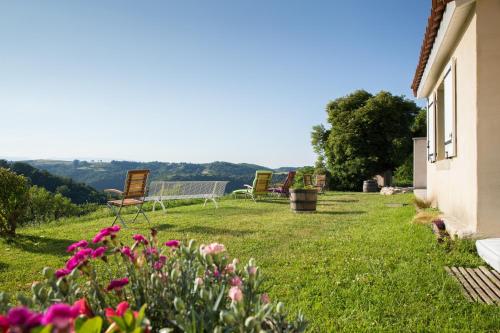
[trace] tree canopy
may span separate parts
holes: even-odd
[[[382,91],[375,95],[363,90],[358,90],[348,95],[329,102],[326,107],[328,128],[323,125],[313,126],[311,137],[313,148],[318,155],[320,161],[326,160],[326,167],[331,174],[331,183],[335,188],[345,190],[360,190],[363,181],[388,170],[393,170],[404,163],[412,151],[412,126],[417,131],[421,129],[421,123],[415,124],[415,118],[421,109],[413,102],[401,96],[395,96],[388,92]]]

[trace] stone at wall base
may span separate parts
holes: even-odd
[[[411,187],[383,187],[380,192],[381,195],[390,195],[407,193],[411,193],[413,192],[413,188]]]

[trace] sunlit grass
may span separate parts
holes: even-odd
[[[249,200],[223,200],[217,210],[210,204],[203,208],[201,204],[170,208],[166,215],[162,212],[148,213],[162,240],[195,238],[200,243],[217,241],[225,244],[231,256],[245,260],[255,257],[267,279],[266,286],[272,298],[284,301],[293,313],[301,308],[310,322],[310,332],[343,330],[358,331],[374,330],[385,331],[444,331],[448,330],[485,331],[498,331],[500,327],[500,308],[472,303],[465,300],[455,282],[444,272],[443,265],[475,266],[481,264],[470,241],[438,245],[428,225],[411,224],[416,209],[411,205],[413,195],[382,196],[374,194],[344,193],[329,193],[320,197],[317,214],[295,214],[290,212],[288,202],[284,200],[254,203]],[[40,226],[20,229],[18,238],[13,242],[0,241],[0,289],[28,291],[32,280],[41,279],[40,271],[45,266],[61,267],[67,259],[65,248],[72,242],[83,238],[90,239],[97,231],[111,223],[112,219],[103,212],[92,217],[62,221]],[[135,233],[148,233],[148,224],[140,218],[138,223],[123,231],[122,236],[125,240]],[[387,203],[401,203],[406,205],[387,207]]]

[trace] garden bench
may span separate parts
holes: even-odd
[[[153,181],[150,183],[148,195],[145,199],[145,201],[153,201],[153,211],[155,211],[156,204],[160,204],[163,210],[166,211],[163,201],[167,200],[190,199],[205,199],[204,206],[205,206],[208,200],[212,200],[218,209],[218,205],[216,199],[224,195],[226,186],[229,181]]]

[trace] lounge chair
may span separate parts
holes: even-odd
[[[122,207],[134,206],[137,210],[137,212],[132,222],[135,222],[139,214],[142,213],[149,224],[150,222],[143,209],[143,205],[145,201],[146,187],[147,181],[150,171],[151,170],[130,170],[128,172],[124,187],[124,192],[116,189],[105,189],[104,192],[117,195],[120,198],[113,200],[109,200],[106,205],[111,209],[116,216],[112,224],[113,226],[118,219],[126,227],[126,223],[121,214]]]
[[[269,185],[272,177],[272,173],[273,172],[269,171],[257,170],[255,176],[252,186],[245,184],[245,189],[236,190],[232,192],[233,196],[242,195],[249,197],[256,202],[257,197],[262,196],[266,196],[270,193],[268,191]]]
[[[315,180],[315,186],[317,189],[319,194],[320,193],[324,193],[324,191],[326,187],[326,175],[316,175]]]
[[[287,197],[289,196],[289,190],[290,188],[293,184],[296,173],[295,171],[289,171],[287,176],[285,180],[282,184],[275,184],[271,189],[270,187],[269,191],[280,196]]]
[[[304,174],[303,177],[303,183],[304,187],[311,187],[313,186],[312,179],[312,175],[310,174]]]

